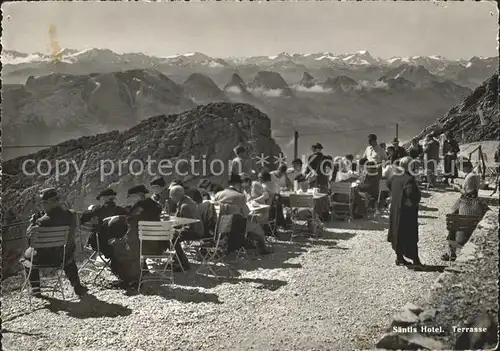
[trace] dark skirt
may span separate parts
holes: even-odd
[[[457,156],[455,155],[445,155],[444,158],[444,175],[452,178],[456,178],[458,173],[457,164]]]

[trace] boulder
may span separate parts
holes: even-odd
[[[456,342],[454,349],[458,350],[471,349],[477,350],[478,349],[492,348],[498,343],[498,337],[497,333],[498,327],[497,323],[490,313],[484,312],[476,317],[472,322],[466,325],[466,327],[471,328],[483,329],[485,331],[466,331],[461,333]]]
[[[430,309],[424,311],[419,314],[419,318],[421,322],[429,321],[434,319],[437,313],[437,310],[435,309]]]
[[[407,309],[404,310],[399,312],[394,316],[392,323],[393,326],[399,326],[403,327],[411,325],[419,322],[419,316]]]
[[[403,310],[408,310],[412,312],[417,315],[419,315],[423,310],[422,308],[412,303],[407,303],[404,307],[403,305]]]
[[[82,210],[95,203],[95,196],[104,188],[112,186],[118,194],[117,201],[120,205],[125,203],[127,189],[133,185],[143,184],[147,185],[156,175],[163,175],[167,183],[177,177],[189,182],[186,185],[195,184],[203,177],[225,186],[229,171],[228,163],[235,156],[232,150],[234,146],[244,142],[251,154],[259,155],[263,153],[273,160],[283,152],[271,137],[271,123],[266,115],[251,105],[238,103],[213,103],[176,115],[152,117],[123,132],[112,132],[71,140],[33,154],[6,161],[2,165],[3,174],[8,176],[3,178],[2,186],[3,194],[3,208],[8,209],[24,222],[39,207],[36,196],[41,189],[54,186],[58,188],[61,198],[76,210]],[[46,176],[39,174],[32,163],[23,172],[23,162],[32,159],[36,162],[47,160],[55,167],[55,162],[67,161],[77,165],[81,172],[77,172],[75,167],[70,166],[67,173],[58,175],[54,167]],[[16,255],[22,251],[15,239],[1,247],[5,256],[11,257],[10,250]],[[269,163],[267,168],[274,169],[276,165]],[[3,261],[4,268],[10,264]],[[11,236],[18,235],[13,232]]]

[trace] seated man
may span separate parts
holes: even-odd
[[[81,284],[78,274],[78,270],[74,259],[75,247],[76,216],[72,211],[66,210],[61,207],[59,196],[55,188],[49,188],[41,191],[40,195],[41,203],[44,213],[41,217],[33,218],[33,222],[27,230],[28,244],[34,228],[39,227],[71,226],[67,241],[64,257],[62,248],[44,248],[36,249],[29,247],[25,252],[24,257],[21,261],[28,275],[30,264],[39,265],[60,265],[64,261],[65,265],[64,269],[65,273],[74,289],[75,294],[81,297],[89,290]],[[30,275],[31,293],[34,297],[41,297],[40,284],[40,274],[38,269],[33,268]],[[32,253],[34,262],[30,262]]]
[[[101,202],[99,205],[93,206],[88,210],[83,212],[80,218],[80,223],[82,224],[87,223],[94,219],[97,219],[97,223],[96,230],[99,234],[99,247],[102,254],[109,258],[111,257],[111,251],[107,241],[114,236],[108,231],[108,227],[103,225],[103,219],[114,216],[124,215],[128,212],[123,207],[117,206],[115,202],[117,193],[113,189],[107,188],[99,193],[96,199]],[[89,242],[93,249],[97,250],[96,236],[95,234],[90,237]],[[125,233],[120,233],[118,237]]]
[[[250,210],[247,204],[246,198],[241,189],[241,180],[240,176],[236,174],[232,174],[229,180],[229,185],[227,189],[219,192],[215,195],[215,202],[231,205],[238,209],[241,214],[247,219],[250,217]],[[261,254],[265,254],[270,253],[266,246],[264,231],[258,223],[247,221],[247,227],[248,237],[254,240],[258,243],[259,249]]]
[[[185,191],[185,194],[191,198],[195,203],[200,204],[203,202],[203,197],[201,193],[198,189],[185,186],[182,181],[178,180],[174,180],[170,183],[169,188],[169,190],[174,186],[178,185],[183,187]],[[175,214],[177,210],[175,202],[170,199],[170,196],[167,201],[168,204],[169,214]]]
[[[175,249],[181,265],[184,270],[189,270],[190,266],[189,262],[181,246],[181,242],[186,241],[198,240],[204,237],[204,230],[203,223],[201,220],[201,216],[199,212],[197,204],[189,197],[185,193],[183,186],[175,186],[170,189],[170,197],[176,204],[177,210],[176,217],[188,218],[200,220],[199,222],[177,228],[176,229]]]
[[[478,216],[482,217],[489,209],[489,207],[479,199],[472,188],[467,188],[466,192],[460,197],[451,209],[451,213],[455,214],[473,216]],[[442,255],[441,259],[445,261],[454,261],[457,256],[457,249],[465,245],[472,235],[473,230],[466,232],[457,232],[449,231],[447,238],[449,247],[449,252]]]

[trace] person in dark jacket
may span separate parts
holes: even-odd
[[[328,184],[329,176],[324,168],[326,165],[324,161],[325,160],[325,156],[322,152],[323,147],[320,143],[316,143],[311,147],[313,154],[308,157],[307,164],[305,168],[304,174],[309,181],[310,187],[315,187],[319,188],[321,193],[328,193]]]
[[[108,226],[103,224],[104,219],[110,217],[124,215],[128,212],[126,209],[120,206],[117,206],[115,202],[117,193],[113,189],[107,188],[99,193],[99,195],[95,198],[101,203],[88,210],[83,212],[80,218],[80,223],[83,224],[87,223],[94,219],[97,219],[97,224],[95,229],[99,234],[99,248],[102,254],[111,259],[112,252],[107,241],[112,237],[120,236],[124,234],[123,232],[113,235],[108,230]],[[96,236],[94,232],[89,239],[90,244],[94,250],[97,250]]]
[[[411,140],[411,144],[408,150],[408,155],[414,159],[422,159],[423,157],[423,147],[419,144],[418,139],[414,138]]]
[[[203,201],[203,196],[201,192],[196,188],[193,188],[185,186],[183,182],[179,180],[176,179],[171,182],[169,186],[169,191],[174,186],[178,185],[183,187],[185,191],[185,194],[191,198],[196,204],[201,204]],[[169,196],[167,201],[169,213],[171,214],[175,214],[177,210],[176,204]]]
[[[153,194],[151,195],[151,199],[155,201],[164,209],[169,196],[169,193],[167,185],[163,177],[155,177],[150,183],[150,187]]]
[[[449,185],[451,179],[451,183],[453,183],[458,174],[457,165],[457,157],[460,150],[458,143],[454,140],[453,135],[450,131],[445,134],[446,139],[443,144],[442,154],[444,158],[444,184]]]
[[[439,148],[440,146],[438,141],[430,134],[428,134],[425,139],[423,147],[424,157],[425,163],[424,161],[424,166],[426,174],[429,187],[436,187],[436,181],[437,169],[439,162]]]
[[[175,249],[178,257],[182,266],[183,270],[190,270],[190,264],[182,248],[181,243],[184,241],[189,241],[198,240],[204,237],[205,233],[204,232],[203,222],[201,220],[201,214],[197,205],[189,196],[185,195],[185,189],[181,186],[175,186],[170,189],[170,197],[176,204],[177,211],[175,215],[177,217],[195,219],[199,220],[199,222],[177,228],[176,229],[176,237],[177,237]]]
[[[399,140],[396,138],[394,138],[392,142],[392,145],[394,149],[394,152],[390,160],[392,164],[393,163],[396,162],[395,161],[407,156],[409,156],[408,155],[405,149],[399,145]]]
[[[28,275],[31,264],[40,265],[60,265],[64,261],[65,264],[64,269],[66,275],[74,289],[75,294],[81,297],[87,293],[88,289],[80,283],[78,272],[74,257],[75,251],[75,233],[77,225],[76,214],[72,211],[66,210],[61,207],[59,195],[55,188],[49,188],[41,191],[40,195],[41,205],[44,212],[42,216],[38,218],[33,218],[33,223],[28,227],[27,231],[28,243],[30,242],[30,238],[33,231],[36,227],[46,227],[69,226],[70,228],[65,251],[61,248],[44,248],[36,249],[29,247],[25,252],[24,257],[21,261]],[[31,292],[32,296],[37,297],[41,297],[40,284],[40,274],[38,269],[32,268],[30,276]]]
[[[391,196],[390,213],[389,218],[390,224],[387,239],[391,244],[396,254],[396,265],[410,265],[410,262],[406,261],[405,257],[411,259],[414,266],[421,266],[418,251],[418,208],[421,197],[421,194],[415,179],[410,173],[411,157],[405,157],[400,160],[401,170],[395,173],[387,182],[388,187],[391,192]]]

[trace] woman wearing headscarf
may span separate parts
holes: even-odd
[[[416,266],[422,266],[418,254],[418,206],[421,198],[421,194],[415,179],[411,173],[411,165],[413,160],[407,156],[400,159],[400,167],[387,182],[388,188],[390,189],[392,199],[390,207],[390,224],[387,239],[396,253],[396,265],[411,265],[404,257],[411,259]]]

